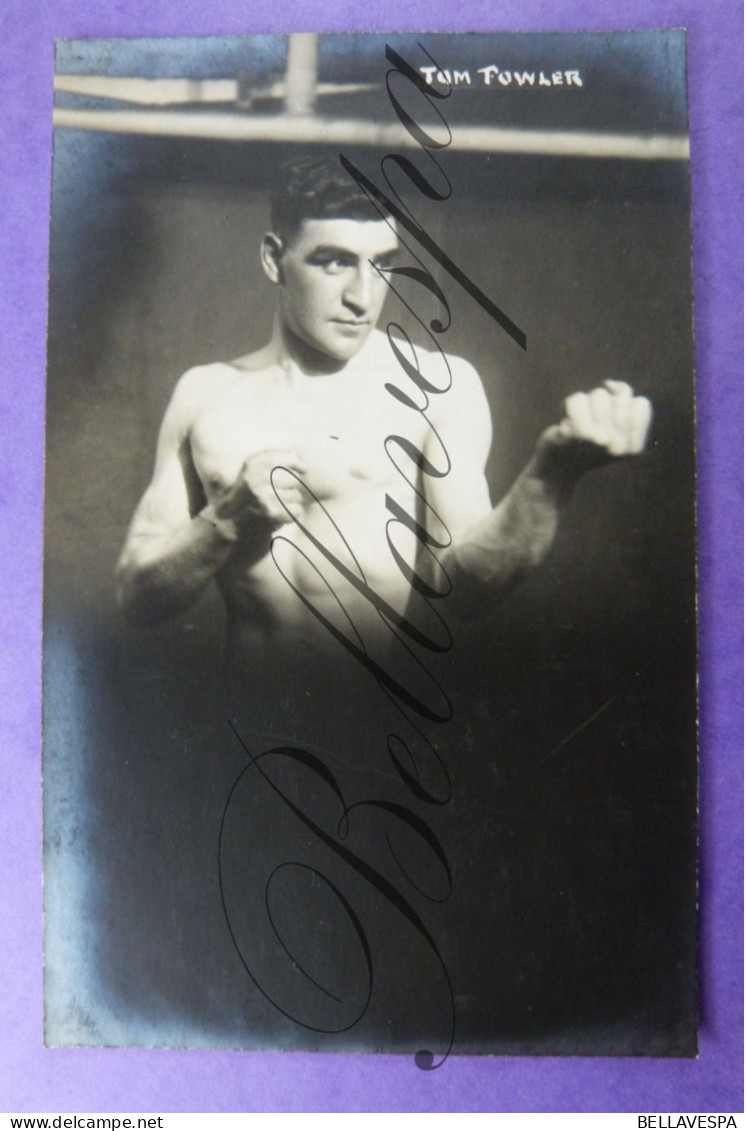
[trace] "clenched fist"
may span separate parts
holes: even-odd
[[[564,407],[566,415],[562,422],[547,429],[539,440],[537,455],[542,474],[573,480],[585,471],[600,466],[614,458],[637,454],[644,450],[652,417],[652,406],[647,398],[635,395],[630,385],[624,382],[608,380],[588,393],[576,393],[566,399]]]
[[[566,437],[588,441],[603,449],[611,456],[636,455],[644,449],[652,416],[652,406],[647,398],[634,395],[631,387],[627,383],[609,380],[589,393],[577,393],[567,398],[565,404],[566,418],[559,427]]]
[[[288,449],[269,449],[254,454],[246,459],[235,482],[224,495],[207,508],[223,529],[230,530],[234,540],[243,541],[271,531],[301,516],[304,504],[303,492],[297,477],[303,475],[306,469],[295,453]]]

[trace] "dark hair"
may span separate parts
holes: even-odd
[[[305,219],[349,219],[367,221],[381,219],[381,214],[337,159],[309,158],[286,163],[280,171],[279,179],[271,200],[271,226],[276,235],[289,239],[296,233]]]

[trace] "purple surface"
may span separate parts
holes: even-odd
[[[262,1111],[742,1111],[742,738],[741,734],[742,356],[742,6],[738,0],[626,0],[538,0],[483,0],[457,9],[445,0],[403,6],[395,0],[351,6],[289,0],[280,10],[272,0],[120,0],[106,5],[88,0],[4,0],[0,62],[0,263],[1,370],[0,415],[4,456],[0,565],[3,577],[0,728],[5,802],[0,837],[2,907],[6,908],[0,954],[4,985],[0,1034],[0,1110],[7,1112]],[[702,927],[702,1010],[700,1058],[696,1061],[512,1058],[452,1058],[436,1073],[420,1073],[410,1058],[102,1049],[45,1050],[42,1043],[42,967],[40,813],[40,603],[45,332],[54,37],[217,35],[316,30],[551,30],[674,26],[689,28],[690,111],[693,158],[695,308],[700,476]]]

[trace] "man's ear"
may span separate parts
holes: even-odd
[[[265,274],[272,283],[279,284],[283,282],[281,260],[285,249],[284,240],[270,231],[263,238],[260,251],[262,266]]]

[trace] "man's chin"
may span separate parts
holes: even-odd
[[[320,349],[328,356],[330,360],[342,363],[352,360],[362,349],[368,340],[371,332],[371,327],[366,327],[365,329],[349,335],[342,334],[335,337],[333,341],[325,342]]]
[[[360,353],[364,344],[364,340],[346,349],[336,350],[331,359],[342,363],[350,361]]]
[[[320,372],[337,370],[342,368],[359,354],[370,337],[372,326],[368,326],[355,333],[326,335],[314,340],[296,338],[294,348],[299,359],[311,368]]]

